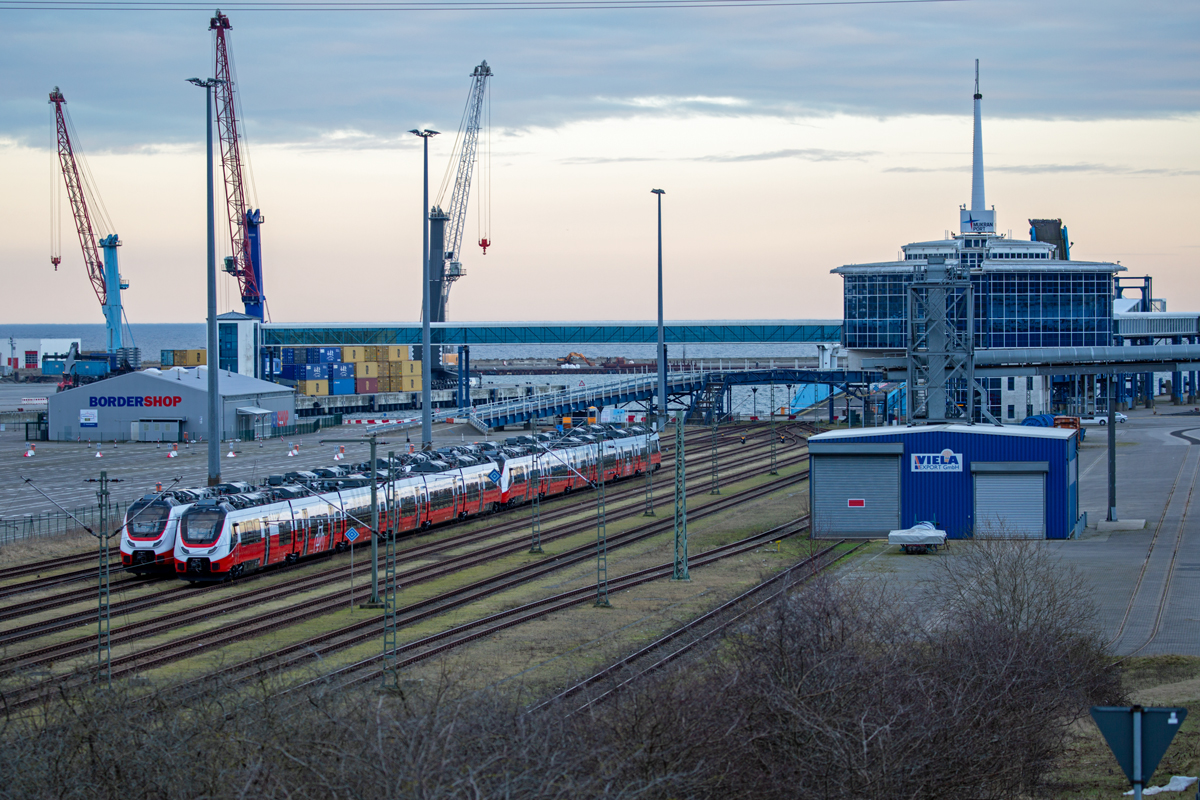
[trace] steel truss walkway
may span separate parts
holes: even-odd
[[[844,387],[865,386],[883,379],[882,373],[863,371],[787,369],[759,369],[755,370],[710,371],[669,373],[667,380],[668,403],[687,406],[689,415],[699,415],[707,425],[729,414],[729,389],[735,385],[758,385],[797,386],[801,384],[821,384]],[[562,392],[531,395],[520,400],[478,405],[471,410],[469,417],[473,425],[480,428],[522,423],[534,418],[554,418],[581,412],[592,406],[599,408],[636,403],[647,404],[657,393],[657,375],[647,374],[576,388]]]
[[[656,322],[599,321],[582,323],[550,322],[525,322],[431,323],[431,342],[435,345],[501,345],[524,344],[575,345],[604,344],[655,344],[657,340]],[[731,320],[727,321],[673,321],[663,326],[667,344],[718,343],[735,344],[840,343],[842,320]],[[273,347],[379,345],[420,345],[422,331],[420,322],[405,323],[357,324],[324,324],[266,323],[261,326],[261,345]]]

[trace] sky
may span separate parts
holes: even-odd
[[[904,243],[940,237],[957,225],[957,206],[969,200],[974,58],[981,61],[987,203],[996,207],[998,231],[1027,240],[1029,218],[1063,218],[1077,259],[1120,261],[1132,275],[1151,274],[1169,310],[1200,311],[1200,282],[1194,278],[1200,253],[1200,3],[959,0],[948,2],[590,10],[268,11],[226,6],[255,207],[263,209],[264,284],[271,320],[282,322],[417,320],[420,308],[422,161],[414,126],[441,130],[429,143],[433,196],[448,166],[473,67],[485,58],[492,68],[489,115],[490,186],[478,175],[467,216],[464,276],[451,291],[450,318],[461,321],[649,319],[655,315],[656,201],[649,189],[662,188],[665,315],[670,319],[835,319],[841,316],[841,279],[828,271],[843,264],[894,259]],[[126,313],[131,322],[202,322],[205,313],[204,98],[184,79],[214,72],[210,10],[57,10],[0,0],[0,271],[0,322],[103,322],[62,197],[61,266],[50,264],[57,169],[50,90],[60,86],[108,221],[101,233],[119,233]],[[220,311],[239,308],[235,282],[220,275]],[[481,199],[490,207],[490,227],[478,223]],[[218,252],[229,253],[228,232],[218,227]],[[485,233],[493,244],[484,256],[474,243]]]

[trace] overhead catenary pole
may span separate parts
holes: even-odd
[[[685,450],[683,419],[682,414],[677,414],[675,424],[675,492],[673,580],[690,580],[688,563]]]
[[[662,240],[662,195],[666,192],[661,189],[651,189],[657,197],[657,300],[658,323],[657,330],[658,385],[658,412],[657,429],[661,434],[665,429],[667,418],[666,372],[667,364],[664,323],[663,278]]]
[[[1116,506],[1116,413],[1115,409],[1116,401],[1114,390],[1114,380],[1115,376],[1110,374],[1108,380],[1107,438],[1108,456],[1108,506],[1107,520],[1113,522],[1118,521]]]
[[[370,493],[371,511],[371,586],[371,594],[368,601],[359,606],[364,609],[385,608],[379,596],[379,579],[378,568],[379,558],[378,541],[380,533],[378,495],[377,441],[378,431],[373,431],[365,437],[370,449],[370,463],[368,471],[371,481]],[[361,443],[363,439],[321,439],[318,443]],[[361,525],[363,521],[351,516]]]
[[[206,89],[207,140],[207,352],[208,423],[206,427],[208,463],[208,486],[215,486],[221,482],[220,468],[221,418],[219,387],[219,368],[217,327],[215,221],[213,171],[213,106],[212,91],[219,81],[213,78],[205,80],[190,78],[188,82]]]
[[[395,493],[395,452],[389,451],[388,455],[389,467],[388,472],[389,478],[387,490],[388,526],[386,540],[384,582],[384,607],[383,688],[398,686],[398,674],[395,667],[397,641],[396,586],[396,526],[398,514]]]
[[[431,211],[429,203],[428,150],[428,139],[440,133],[429,129],[414,129],[409,132],[423,138],[423,190],[422,213],[423,239],[422,264],[422,450],[432,450],[431,347],[431,302],[430,293],[431,287],[429,235],[430,237],[429,220]]]

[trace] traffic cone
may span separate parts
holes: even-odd
[[[101,458],[104,456],[103,455],[100,449],[97,449],[95,456],[95,458]]]
[[[344,445],[341,445],[337,454],[335,454],[334,459],[336,461],[344,460],[345,456],[345,450]]]
[[[173,443],[171,451],[168,452],[167,457],[170,458],[174,458],[178,456],[178,445]]]
[[[229,450],[226,456],[227,458],[231,458],[235,457],[235,453],[233,449],[233,443],[230,441]]]
[[[23,457],[30,458],[35,456],[35,445],[27,443],[27,449],[25,452]]]

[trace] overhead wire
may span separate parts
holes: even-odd
[[[772,7],[821,7],[930,4],[969,2],[973,0],[345,0],[230,0],[222,5],[227,9],[246,11],[525,11],[550,10],[629,10]],[[212,5],[190,0],[0,0],[0,10],[167,11],[193,11],[210,9]]]

